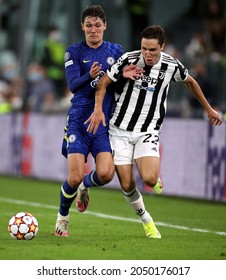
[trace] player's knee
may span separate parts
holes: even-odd
[[[129,185],[125,184],[122,185],[121,183],[121,187],[122,189],[125,193],[130,192],[134,189],[134,188]]]
[[[121,187],[124,192],[129,192],[133,191],[136,187],[135,180],[134,182],[133,178],[126,176],[120,176],[120,183]]]
[[[100,176],[99,177],[101,178],[99,178],[101,182],[102,182],[103,185],[109,183],[113,178],[114,177],[110,175],[112,174],[100,174]]]
[[[115,169],[113,168],[115,167],[109,167],[111,168],[103,169],[97,174],[99,179],[102,183],[103,185],[109,183],[113,178]]]
[[[82,182],[83,178],[82,176],[69,176],[68,181],[68,182],[71,187],[76,189],[80,184]]]
[[[158,178],[158,176],[152,176],[148,175],[150,176],[144,176],[143,180],[144,184],[149,185],[147,186],[154,187],[156,185]]]

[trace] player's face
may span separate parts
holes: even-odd
[[[141,43],[141,52],[144,58],[145,64],[149,66],[152,66],[157,63],[160,57],[161,51],[162,51],[164,47],[164,43],[161,47],[157,39],[148,39],[142,38]]]
[[[106,23],[105,23],[98,17],[86,17],[84,21],[84,23],[82,23],[82,30],[84,31],[85,35],[85,39],[88,46],[96,48],[100,46],[102,44],[104,31],[106,28]]]

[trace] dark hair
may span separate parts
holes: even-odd
[[[149,26],[144,29],[141,33],[141,40],[142,38],[149,39],[157,39],[161,47],[165,42],[165,32],[163,28],[159,25],[152,25],[154,26]]]
[[[101,6],[99,5],[91,5],[93,6],[89,6],[83,11],[82,18],[82,23],[84,23],[85,18],[88,17],[98,17],[105,23],[106,21],[106,17],[105,12]]]
[[[52,25],[48,26],[47,32],[49,33],[54,31],[58,31],[60,29],[55,25]]]

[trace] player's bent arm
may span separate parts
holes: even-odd
[[[74,93],[78,91],[88,84],[93,79],[97,77],[100,73],[100,72],[102,65],[97,62],[94,62],[90,69],[90,71],[86,73],[82,76],[80,76],[81,70],[79,65],[76,65],[76,63],[74,63],[73,68],[73,70],[67,70],[66,72],[66,76],[68,84],[70,91]]]
[[[187,79],[184,82],[188,89],[193,95],[200,103],[203,106],[207,113],[209,120],[212,125],[221,125],[222,121],[221,117],[220,116],[211,106],[205,97],[199,85],[195,79],[189,75]]]
[[[89,125],[87,129],[87,131],[94,134],[96,133],[100,123],[101,123],[105,126],[106,126],[105,117],[102,109],[104,97],[106,93],[106,87],[112,83],[112,81],[108,76],[106,73],[100,80],[97,85],[97,87],[95,95],[95,102],[94,111],[91,115],[85,122],[86,123],[84,124],[89,123]]]
[[[105,74],[100,80],[97,85],[95,96],[95,101],[94,112],[97,111],[101,110],[102,112],[102,107],[104,98],[106,93],[106,89],[113,81],[109,78],[107,74]]]
[[[205,109],[207,112],[209,108],[210,110],[211,108],[211,107],[209,103],[206,99],[199,85],[195,79],[189,75],[187,79],[184,82],[188,89],[193,95],[200,103]]]

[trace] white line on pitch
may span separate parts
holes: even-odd
[[[59,207],[52,205],[48,205],[35,202],[30,202],[19,200],[10,199],[6,198],[0,197],[0,201],[2,202],[15,204],[19,205],[23,205],[35,207],[51,209],[58,210]],[[155,222],[156,225],[165,227],[176,228],[176,229],[192,231],[196,232],[209,233],[226,236],[226,232],[219,232],[196,228],[190,228],[185,226],[173,225],[167,223],[159,222]],[[110,219],[119,220],[123,221],[136,222],[140,223],[140,220],[129,218],[122,217],[104,214],[90,211],[86,211],[86,212],[82,214],[87,214],[102,218]],[[74,211],[78,211],[74,209],[70,209],[70,211]]]

